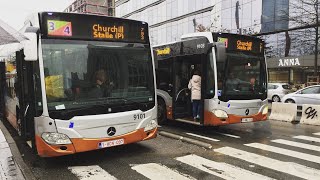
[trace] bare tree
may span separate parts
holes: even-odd
[[[196,31],[199,32],[205,32],[209,31],[209,28],[208,28],[201,24],[198,24],[196,28]]]

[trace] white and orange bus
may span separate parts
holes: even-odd
[[[160,45],[153,47],[156,64],[157,82],[158,114],[158,123],[163,123],[167,120],[171,120],[206,126],[215,126],[239,123],[262,121],[267,119],[268,108],[267,95],[267,71],[264,50],[264,42],[258,38],[248,36],[224,33],[199,32],[182,36],[181,41]],[[196,69],[201,75],[201,112],[200,119],[195,121],[192,115],[192,105],[188,83]]]
[[[147,23],[138,21],[110,17],[90,15],[49,12],[42,12],[31,16],[25,23],[25,35],[29,40],[25,41],[20,49],[10,56],[4,58],[1,67],[1,81],[3,85],[1,89],[2,107],[6,119],[41,157],[50,157],[66,155],[148,140],[156,137],[157,129],[157,113],[155,74],[153,57],[150,45]]]

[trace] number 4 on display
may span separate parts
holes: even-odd
[[[70,30],[70,26],[66,26],[68,27],[65,27],[64,32],[66,35],[70,35],[71,31]]]

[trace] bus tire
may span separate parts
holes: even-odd
[[[167,114],[166,105],[163,99],[162,98],[158,98],[157,103],[158,101],[157,116],[158,124],[160,124],[161,125],[166,123],[167,119],[166,114]]]

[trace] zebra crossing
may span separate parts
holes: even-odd
[[[260,180],[267,179],[273,179],[262,175],[239,168],[235,166],[231,165],[221,162],[217,162],[203,158],[199,156],[195,155],[189,155],[187,156],[186,156],[175,158],[179,161],[192,166],[198,169],[216,176],[225,179],[262,179]]]
[[[138,173],[147,179],[158,180],[165,180],[169,179],[176,180],[202,179],[193,173],[196,171],[210,175],[212,180],[216,178],[223,179],[233,179],[237,180],[248,179],[260,180],[269,179],[280,179],[274,174],[282,174],[286,177],[293,177],[305,179],[320,179],[320,132],[314,133],[310,136],[293,136],[292,140],[280,139],[269,140],[273,144],[251,143],[243,144],[240,148],[236,148],[227,146],[219,148],[213,149],[214,156],[208,156],[204,157],[200,155],[195,154],[184,155],[171,158],[178,165],[174,167],[157,162],[142,164],[138,164],[128,165],[131,169],[130,173]],[[105,179],[110,180],[118,179],[116,176],[108,172],[97,165],[92,166],[78,166],[68,167],[69,171],[75,175],[78,179],[83,180]],[[268,156],[265,152],[273,153],[290,159],[292,161],[284,161],[273,157],[275,156]],[[269,171],[274,172],[272,176],[267,173],[259,172],[252,167],[257,166]],[[220,142],[215,139],[190,133],[189,135],[205,139],[209,141]],[[186,167],[194,169],[193,171],[183,172],[181,168]],[[312,166],[301,163],[308,162],[319,165],[319,166]],[[233,159],[241,164],[228,161],[224,161],[229,158]],[[302,150],[307,150],[313,154],[298,152]],[[224,156],[221,158],[216,158],[216,156]],[[262,155],[258,152],[264,152]],[[291,159],[296,159],[297,161]]]
[[[133,166],[132,169],[136,171],[141,174],[150,179],[166,179],[183,180],[196,179],[192,177],[178,172],[170,169],[163,165],[161,165],[154,163],[148,163],[150,164],[145,164]]]

